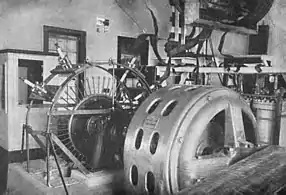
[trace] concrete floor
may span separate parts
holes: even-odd
[[[26,163],[15,163],[9,164],[8,175],[7,191],[3,195],[39,195],[37,194],[46,195],[64,195],[66,194],[64,189],[62,183],[55,165],[51,164],[51,176],[50,183],[51,187],[46,186],[45,162],[42,160],[35,160],[30,162],[30,170],[29,174],[26,170]],[[90,195],[103,195],[124,194],[122,187],[123,176],[122,171],[116,171],[112,172],[108,171],[103,171],[90,174],[86,176],[82,174],[77,170],[72,170],[70,176],[64,178],[67,186],[69,195],[73,194]]]

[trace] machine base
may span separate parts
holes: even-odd
[[[65,191],[57,170],[56,166],[52,165],[51,168],[50,187],[46,186],[45,169],[45,162],[42,160],[34,160],[30,162],[30,173],[27,172],[25,163],[13,163],[9,164],[8,174],[7,189],[6,195],[36,195],[40,194],[49,195],[66,195]],[[101,171],[100,174],[92,173],[94,174],[85,176],[80,175],[78,171],[73,172],[72,170],[69,177],[64,177],[64,178],[69,194],[74,194],[91,195],[95,194],[110,195],[114,194],[119,195],[124,193],[122,188],[123,184],[122,174],[118,172],[109,172],[109,173]],[[61,165],[63,174],[67,176],[67,170]]]

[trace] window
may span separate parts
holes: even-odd
[[[77,52],[78,37],[75,36],[63,35],[52,33],[50,33],[48,39],[49,43],[48,52],[51,52],[56,53],[57,51],[55,45],[57,42],[59,45],[65,54],[66,53],[73,64],[76,64],[78,61],[78,50]]]
[[[72,64],[81,63],[85,61],[86,57],[86,32],[84,31],[75,30],[56,27],[49,26],[45,26],[43,27],[44,33],[44,52],[51,53],[49,52],[56,53],[56,50],[55,43],[58,43],[64,53],[67,54]],[[66,90],[63,94],[67,97],[63,97],[67,102],[71,103],[73,98],[75,98],[75,94],[69,96],[69,91],[71,87],[75,89],[75,82],[78,82],[78,87],[80,91],[82,92],[78,94],[82,94],[84,90],[83,91],[84,79],[84,74],[80,74],[78,78],[82,82],[76,81],[69,83],[65,90]],[[62,101],[63,104],[66,103],[63,99]]]
[[[24,78],[26,78],[33,83],[37,83],[35,82],[41,83],[43,80],[42,73],[43,75],[43,61],[35,60],[18,59],[18,76]],[[19,105],[24,105],[30,103],[30,101],[29,97],[31,93],[31,87],[28,87],[23,81],[19,79],[18,82],[18,101]],[[34,104],[40,104],[43,102],[40,100],[34,100]]]
[[[45,26],[43,27],[44,35],[44,49],[43,47],[44,52],[51,52],[55,53],[56,51],[54,43],[58,43],[59,45],[65,53],[67,53],[72,63],[75,63],[84,62],[86,58],[86,32],[84,31],[75,30],[49,26]]]

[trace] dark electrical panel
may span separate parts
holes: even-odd
[[[250,35],[249,40],[249,54],[252,55],[266,55],[267,53],[268,48],[269,30],[269,26],[267,25],[260,25],[258,28],[258,34],[256,35]]]

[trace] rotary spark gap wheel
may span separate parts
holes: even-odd
[[[136,78],[135,84],[138,88],[126,82],[126,78],[117,78],[114,73],[113,69],[108,70],[99,65],[85,64],[81,64],[76,70],[68,72],[52,73],[43,83],[43,87],[54,97],[48,98],[44,102],[49,108],[47,115],[47,132],[50,132],[56,136],[52,136],[54,143],[56,143],[56,152],[64,158],[72,160],[77,167],[81,163],[84,167],[93,169],[102,168],[115,168],[122,167],[123,155],[123,148],[127,127],[134,112],[140,104],[142,100],[149,95],[150,91],[149,87],[142,75],[135,70],[120,64],[115,64],[116,67],[120,66],[121,70]],[[32,102],[29,110],[34,106]],[[29,123],[28,116],[27,117],[27,125]],[[135,100],[136,96],[140,97]],[[133,90],[137,91],[134,94]]]
[[[252,147],[256,141],[256,120],[246,102],[237,93],[226,88],[217,88],[206,86],[184,86],[179,85],[163,88],[152,94],[144,101],[135,114],[130,123],[125,141],[124,154],[124,169],[127,186],[127,190],[131,193],[138,194],[173,194],[178,192],[187,187],[190,187],[215,171],[227,167],[233,158],[233,151],[241,147]]]

